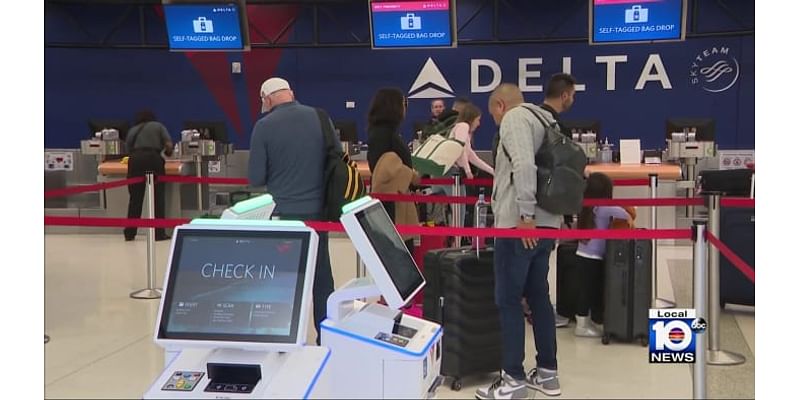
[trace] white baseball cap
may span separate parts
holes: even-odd
[[[267,80],[262,84],[261,89],[261,96],[267,96],[271,94],[280,90],[291,90],[289,83],[285,79],[274,77]]]

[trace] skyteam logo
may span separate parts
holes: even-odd
[[[703,90],[714,93],[724,92],[732,87],[738,80],[740,69],[737,59],[731,55],[728,47],[716,47],[705,50],[696,56],[690,68],[690,73],[689,77],[691,86],[702,87]]]
[[[428,58],[419,74],[409,90],[409,98],[422,99],[449,98],[454,97],[454,91],[432,59]]]

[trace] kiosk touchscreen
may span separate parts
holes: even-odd
[[[275,207],[275,204],[273,198],[270,194],[265,194],[258,196],[238,202],[234,205],[224,210],[220,218],[221,219],[234,219],[257,220],[269,220]]]
[[[175,231],[154,337],[157,344],[171,351],[179,351],[146,394],[144,398],[213,398],[235,394],[237,398],[294,397],[308,397],[329,355],[329,349],[315,346],[305,346],[317,249],[317,233],[298,221],[194,220],[192,224],[180,226]]]
[[[370,276],[352,280],[329,296],[327,318],[321,325],[322,345],[331,349],[331,359],[314,397],[348,398],[431,398],[442,380],[439,375],[441,360],[441,327],[435,323],[404,314],[397,310],[408,303],[425,286],[425,280],[380,201],[366,197],[344,207],[341,221],[356,250],[363,260]],[[356,299],[383,296],[386,304],[365,303]]]

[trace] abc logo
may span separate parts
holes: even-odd
[[[707,325],[706,321],[702,318],[697,318],[692,321],[691,328],[695,333],[702,333],[706,331]]]
[[[663,320],[653,324],[652,329],[655,333],[655,350],[660,351],[666,350],[673,351],[682,351],[687,349],[692,342],[693,335],[693,331],[689,324],[681,320],[672,320],[666,323]],[[693,326],[699,319],[695,319],[692,324]],[[704,327],[706,321],[702,321]]]

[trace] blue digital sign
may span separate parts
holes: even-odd
[[[374,2],[370,3],[371,17],[372,43],[374,48],[404,48],[427,47],[454,47],[455,41],[455,35],[452,28],[452,9],[450,1],[443,0],[437,1],[388,1]]]
[[[685,0],[592,0],[591,27],[592,43],[643,42],[683,40]]]
[[[180,5],[172,4],[164,5],[164,9],[170,49],[175,50],[242,50],[244,46],[244,41],[242,37],[238,5],[231,3],[224,3],[220,4],[202,4]]]

